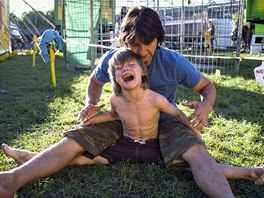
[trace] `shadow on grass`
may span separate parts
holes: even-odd
[[[230,119],[234,119],[234,118],[241,121],[244,120],[249,121],[247,122],[257,123],[263,127],[264,129],[264,119],[263,98],[263,94],[253,92],[244,90],[236,89],[231,89],[229,88],[216,86],[217,90],[217,92],[222,94],[218,94],[218,98],[215,105],[214,110],[217,114],[222,114],[225,118]]]
[[[219,115],[221,115],[227,119],[236,119],[240,121],[245,120],[252,123],[256,123],[260,125],[264,128],[264,120],[263,97],[263,93],[258,93],[250,91],[243,89],[235,88],[230,88],[222,86],[216,84],[217,95],[217,99],[214,108],[214,112]],[[180,85],[177,95],[178,100],[181,101],[188,99],[188,101],[195,100],[200,100],[198,94]]]
[[[17,56],[0,63],[0,108],[0,140],[7,143],[22,133],[30,129],[32,125],[38,125],[42,123],[52,121],[57,118],[52,117],[55,111],[61,111],[60,106],[53,108],[49,107],[50,103],[59,98],[61,98],[62,103],[64,98],[71,97],[72,93],[71,86],[74,82],[77,76],[75,73],[67,71],[64,61],[62,57],[57,57],[55,61],[57,85],[57,88],[53,88],[51,82],[50,63],[44,64],[40,56],[36,56],[36,67],[32,68],[32,58],[28,56],[27,57],[21,56]],[[83,106],[84,98],[81,102],[76,99],[76,105]]]
[[[254,72],[255,67],[257,67],[261,65],[262,63],[262,61],[258,60],[249,60],[243,59],[240,63],[239,73],[237,74],[231,74],[232,77],[240,76],[247,80],[254,79],[255,79]]]

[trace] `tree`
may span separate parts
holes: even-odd
[[[216,1],[214,0],[208,0],[208,4],[216,4]]]
[[[31,28],[32,31],[37,34],[41,34],[47,29],[53,28],[47,21],[40,16],[40,14],[49,20],[52,20],[52,17],[54,20],[54,11],[48,11],[45,15],[45,13],[41,11],[37,11],[40,13],[36,13],[38,12],[31,10],[33,11],[25,12],[23,13],[22,18],[24,28],[27,29]],[[53,16],[50,15],[53,14]]]
[[[22,33],[28,37],[32,37],[34,33],[35,34],[38,36],[39,36],[47,29],[52,29],[53,27],[45,20],[35,11],[33,10],[26,12],[23,13],[21,18],[20,18],[13,13],[10,14],[10,18],[12,22],[16,23],[20,29]],[[54,10],[50,10],[45,13],[41,11],[38,11],[39,13],[52,23],[54,24],[55,18],[54,14]]]

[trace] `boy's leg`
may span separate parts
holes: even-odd
[[[102,164],[109,164],[109,161],[105,158],[101,156],[97,156],[92,159],[89,158],[83,155],[80,155],[78,156],[71,161],[69,165],[87,165]]]

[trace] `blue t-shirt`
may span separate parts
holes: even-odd
[[[187,87],[192,88],[199,83],[201,75],[199,71],[194,67],[192,63],[187,60],[186,58],[172,50],[162,47],[158,47],[155,52],[153,59],[150,65],[147,66],[148,72],[148,78],[150,89],[162,95],[167,98],[169,102],[175,105],[175,98],[177,86],[178,84],[182,84]],[[110,81],[108,71],[108,61],[112,56],[118,49],[114,49],[106,53],[100,60],[96,68],[93,72],[99,81],[105,83]],[[171,116],[162,112],[161,113],[160,120],[164,120],[172,117]]]

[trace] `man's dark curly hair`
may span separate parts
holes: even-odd
[[[120,31],[119,40],[121,45],[124,46],[128,47],[130,43],[134,43],[136,35],[139,40],[140,38],[140,42],[144,43],[145,44],[150,44],[156,37],[159,45],[161,45],[165,38],[165,32],[163,28],[161,19],[157,13],[157,12],[153,10],[150,8],[142,6],[136,6],[128,12],[122,22],[120,27]]]

